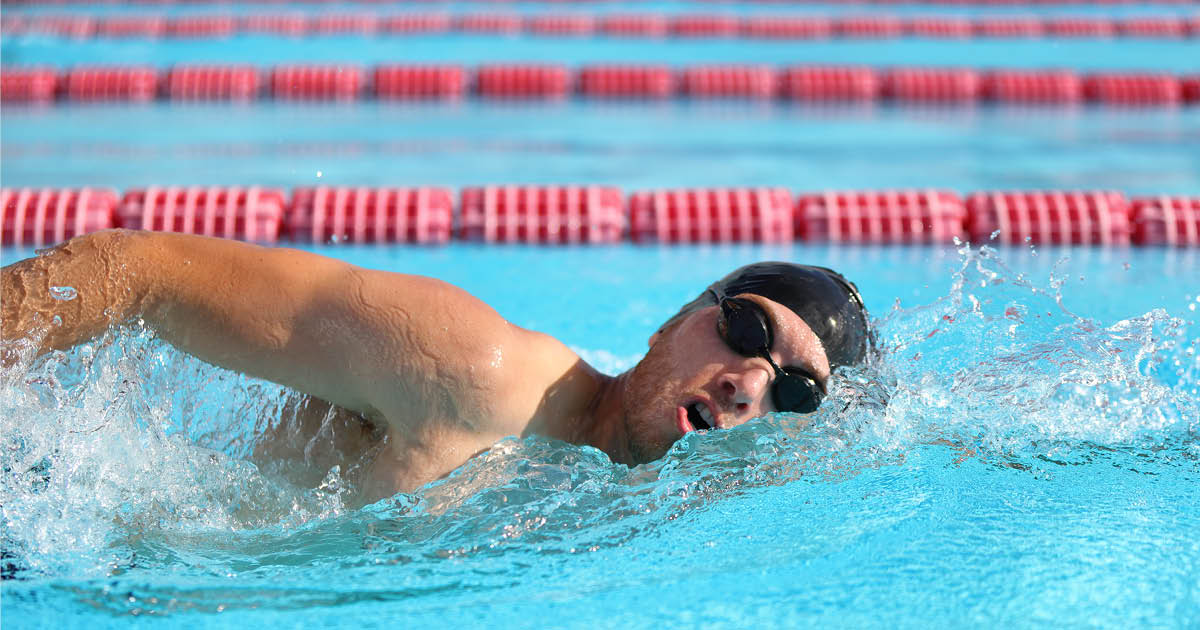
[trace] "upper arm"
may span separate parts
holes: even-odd
[[[426,416],[456,415],[460,397],[469,398],[472,380],[463,376],[479,367],[480,386],[486,385],[490,357],[500,357],[513,328],[486,304],[458,288],[430,278],[360,268],[341,261],[297,250],[264,248],[231,241],[171,238],[150,256],[159,260],[160,273],[149,313],[160,334],[184,350],[209,362],[292,387],[367,415],[391,416],[403,410],[417,410]]]

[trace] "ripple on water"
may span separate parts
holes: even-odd
[[[874,592],[909,593],[908,606],[960,606],[961,618],[997,613],[1000,601],[1036,616],[1035,604],[1057,611],[1055,603],[1028,595],[1036,587],[1082,605],[1096,601],[1067,586],[1126,579],[1137,566],[1153,574],[1112,600],[1154,618],[1158,593],[1187,593],[1200,559],[1194,485],[1200,480],[1197,327],[1159,310],[1104,326],[1064,309],[1058,279],[1044,286],[1007,268],[990,249],[966,251],[949,293],[927,305],[894,309],[877,321],[878,352],[867,365],[845,371],[816,415],[766,417],[730,431],[688,435],[659,462],[632,468],[614,464],[600,451],[540,438],[507,438],[436,483],[358,509],[336,469],[317,487],[298,487],[249,462],[257,436],[286,412],[293,395],[279,387],[206,366],[165,347],[144,331],[122,329],[76,350],[4,370],[0,491],[5,575],[5,603],[29,614],[52,600],[78,609],[140,614],[405,604],[415,613],[457,603],[468,609],[509,593],[535,598],[603,597],[653,582],[695,590],[707,580],[780,573],[803,578],[806,589],[776,584],[746,597],[803,603],[811,621],[838,607],[848,615]],[[617,373],[636,359],[582,350],[602,370]],[[1170,566],[1155,565],[1170,547],[1179,550]],[[975,569],[968,578],[953,563]]]

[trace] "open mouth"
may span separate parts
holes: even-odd
[[[695,430],[709,430],[714,427],[713,415],[704,403],[696,402],[686,406],[688,420]]]

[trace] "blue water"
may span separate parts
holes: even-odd
[[[669,186],[784,186],[797,190],[900,187],[940,187],[960,191],[1001,188],[1113,188],[1136,194],[1198,194],[1200,185],[1200,107],[1135,110],[1082,107],[816,107],[785,104],[705,103],[612,104],[575,102],[521,106],[471,102],[455,105],[363,102],[354,104],[177,105],[6,107],[0,122],[0,183],[6,186],[100,185],[121,188],[152,185],[447,185],[506,183],[595,183],[631,190]],[[1154,70],[1180,74],[1200,72],[1200,39],[981,39],[954,41],[927,39],[797,41],[503,37],[450,34],[425,37],[237,37],[227,40],[72,40],[43,36],[7,37],[0,45],[4,64],[67,67],[81,63],[147,64],[163,69],[177,62],[251,63],[266,68],[278,63],[449,62],[471,66],[490,61],[556,62],[574,66],[592,62],[797,64],[858,63],[874,66],[1056,67],[1077,70]],[[578,10],[593,13],[637,10],[672,14],[688,11],[785,14],[1006,15],[1188,15],[1187,8],[1153,5],[1058,7],[1039,11],[1024,7],[739,5],[683,3],[589,3]],[[289,7],[204,5],[170,9],[151,7],[67,7],[50,13],[254,13],[287,11]],[[496,5],[488,3],[404,7],[400,10],[553,12],[555,5]],[[390,12],[373,5],[348,5],[340,9]],[[47,12],[18,7],[14,14]],[[312,14],[323,9],[306,5],[299,8]]]
[[[818,414],[764,418],[730,431],[691,435],[659,462],[630,469],[595,451],[538,438],[505,440],[438,483],[361,508],[336,469],[317,484],[292,484],[250,458],[262,430],[287,418],[290,392],[182,357],[134,326],[65,354],[0,372],[0,421],[1,613],[4,627],[399,627],[910,627],[943,626],[1194,627],[1200,615],[1200,251],[1158,249],[886,247],[496,247],[456,244],[443,248],[316,246],[313,250],[369,267],[437,276],[473,292],[515,323],[557,336],[605,372],[616,373],[636,363],[657,325],[714,278],[743,263],[764,259],[795,260],[838,268],[859,285],[879,330],[881,357],[841,376]],[[0,181],[4,186],[299,185],[463,185],[490,183],[601,183],[623,187],[766,185],[793,188],[1114,188],[1133,194],[1200,194],[1200,109],[822,108],[724,103],[503,105],[469,102],[453,106],[368,103],[342,105],[5,107],[0,120]],[[804,44],[659,42],[446,36],[425,38],[123,42],[17,38],[0,43],[4,63],[143,62],[162,67],[177,61],[288,61],[513,60],[808,63],[841,62],[1198,70],[1197,41],[836,41]],[[967,14],[1024,10],[886,6],[886,13]],[[1121,15],[1181,10],[1142,5],[1049,11]],[[705,3],[602,5],[586,9],[707,10]],[[64,12],[157,11],[69,6]],[[34,253],[3,249],[3,264]],[[712,5],[741,12],[786,8]]]
[[[82,63],[145,64],[162,67],[176,63],[248,63],[261,64],[335,62],[369,65],[381,63],[421,63],[552,62],[572,65],[609,62],[688,64],[717,63],[914,65],[1023,68],[1058,67],[1083,71],[1106,70],[1152,70],[1179,73],[1200,71],[1200,38],[1166,39],[1030,39],[980,38],[958,41],[919,38],[765,41],[746,38],[716,39],[642,38],[511,36],[451,33],[438,35],[320,36],[297,38],[252,35],[229,38],[169,39],[160,40],[93,38],[81,41],[37,34],[6,38],[0,50],[5,64],[39,64],[66,67]],[[821,16],[827,17],[862,16],[1001,18],[1006,17],[1191,17],[1194,6],[1147,3],[1121,5],[960,7],[935,4],[863,4],[672,2],[605,2],[562,5],[555,3],[404,3],[392,5],[342,3],[329,8],[318,4],[184,4],[176,6],[130,5],[117,6],[5,7],[10,16],[61,15],[163,15],[167,16],[353,13],[397,14],[428,13],[459,15],[467,13],[603,15],[613,13]]]
[[[606,184],[628,191],[675,186],[783,186],[796,190],[938,187],[963,192],[991,189],[1119,189],[1131,194],[1200,194],[1200,108],[1161,110],[966,108],[936,109],[877,107],[820,109],[770,105],[671,103],[655,105],[567,103],[559,105],[507,106],[469,102],[457,106],[364,104],[341,107],[328,105],[182,106],[7,108],[0,122],[0,178],[5,186],[91,185],[124,188],[155,185],[265,185],[287,189],[302,185],[474,185],[503,183]]]
[[[554,333],[607,372],[632,366],[657,324],[720,272],[753,259],[784,258],[835,266],[859,283],[878,324],[884,356],[870,367],[844,375],[821,410],[811,417],[771,417],[725,432],[691,436],[657,463],[629,469],[593,450],[535,438],[503,441],[441,482],[357,510],[333,473],[317,488],[292,486],[245,461],[257,432],[279,415],[285,391],[202,365],[133,332],[120,333],[48,363],[3,374],[5,547],[19,579],[3,582],[5,622],[13,627],[125,625],[131,616],[153,616],[166,625],[391,626],[397,623],[459,625],[590,627],[839,625],[987,624],[1188,627],[1200,612],[1200,497],[1198,269],[1195,251],[884,248],[493,248],[456,245],[445,249],[317,248],[368,266],[436,275],[475,292],[516,323]]]
[[[363,38],[350,36],[291,39],[263,36],[241,36],[229,39],[169,40],[152,41],[97,38],[79,41],[39,35],[15,38],[3,48],[5,64],[71,66],[86,60],[91,63],[170,65],[176,63],[348,63],[366,65],[385,63],[424,63],[553,62],[574,65],[611,62],[662,63],[681,66],[700,63],[836,64],[948,66],[1020,68],[1064,67],[1079,70],[1155,70],[1176,73],[1194,72],[1200,69],[1200,39],[1081,39],[1042,40],[984,38],[956,41],[931,39],[831,40],[777,42],[748,39],[676,39],[564,38],[529,36],[472,36],[452,35]]]

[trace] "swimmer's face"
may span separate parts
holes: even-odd
[[[775,410],[769,389],[777,376],[765,357],[746,357],[734,351],[718,333],[717,326],[722,311],[715,305],[694,312],[652,336],[648,354],[631,372],[623,408],[631,453],[638,462],[651,461],[660,457],[682,436],[706,424],[715,429],[731,428]],[[828,380],[830,369],[826,355],[819,339],[799,316],[783,305],[758,295],[744,294],[740,296],[761,306],[774,333],[770,355],[779,366],[804,370],[822,384]]]

